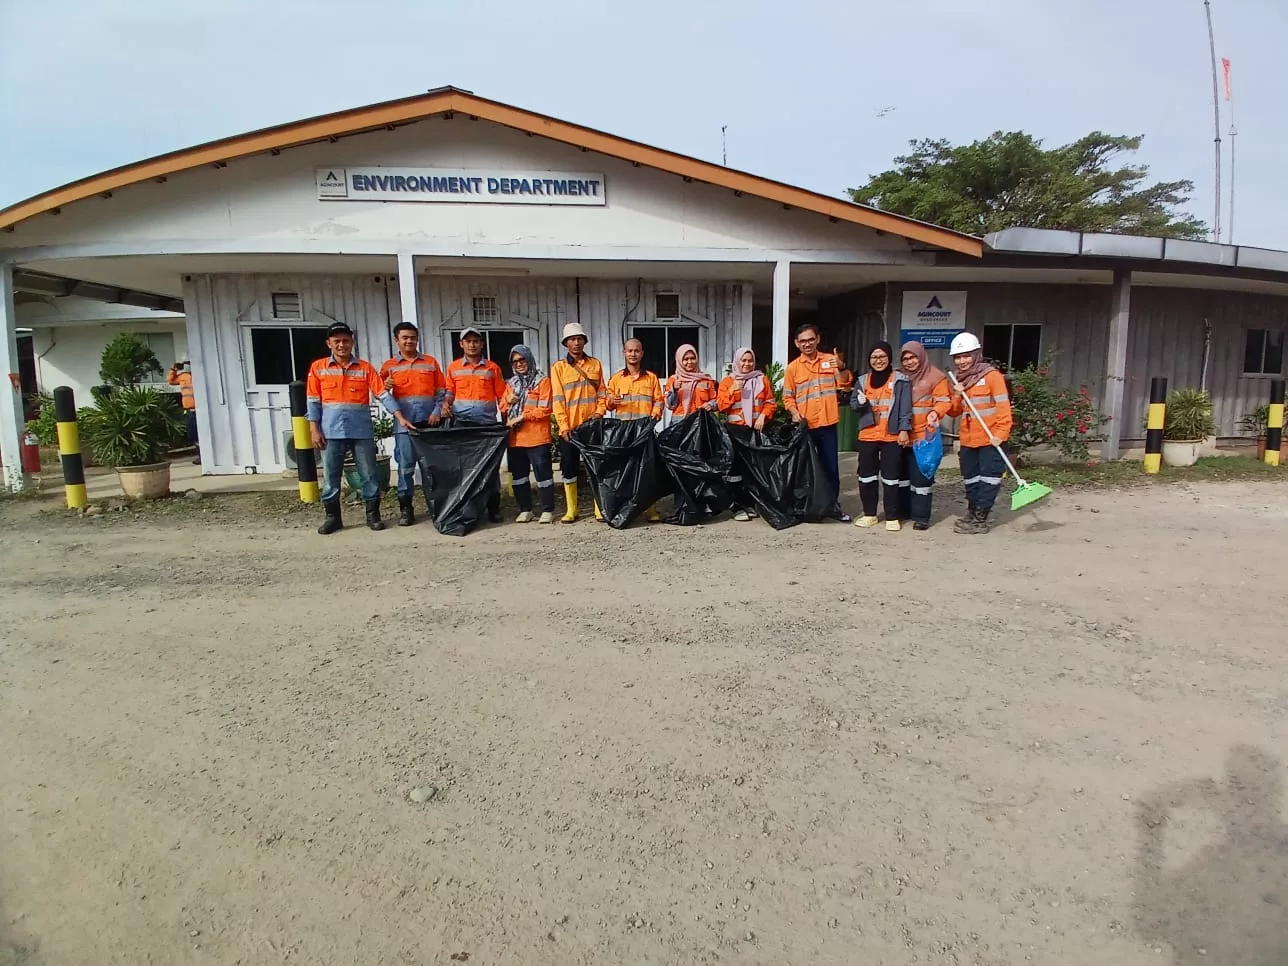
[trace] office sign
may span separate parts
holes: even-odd
[[[602,206],[606,204],[604,175],[600,173],[502,170],[487,168],[448,169],[435,168],[332,167],[316,169],[317,197],[324,201],[426,202],[579,206]]]
[[[903,295],[901,318],[901,341],[919,341],[928,349],[938,349],[947,348],[954,337],[966,328],[966,291],[905,291]]]

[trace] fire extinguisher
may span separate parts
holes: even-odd
[[[41,471],[41,464],[38,438],[33,432],[27,432],[22,435],[20,449],[22,470],[25,474],[38,475]]]

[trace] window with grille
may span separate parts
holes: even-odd
[[[326,344],[326,329],[319,327],[254,327],[249,329],[250,361],[254,385],[286,385],[293,381],[306,379],[310,365],[318,359],[329,356],[330,351]]]
[[[678,320],[680,316],[680,297],[678,293],[656,293],[654,297],[655,301],[654,317],[659,320]]]
[[[481,324],[495,324],[501,321],[496,297],[488,296],[473,296],[472,301],[472,318],[474,323]]]
[[[996,364],[1005,372],[1019,372],[1031,366],[1036,366],[1041,359],[1041,324],[1031,323],[1016,324],[985,324],[982,342],[984,358]]]
[[[271,295],[272,314],[273,318],[278,319],[290,320],[303,318],[302,307],[302,301],[299,293],[291,292],[276,292]]]
[[[1246,331],[1243,371],[1245,375],[1279,375],[1283,372],[1285,335],[1283,330],[1250,329]]]

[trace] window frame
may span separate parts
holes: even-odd
[[[1288,355],[1288,326],[1277,328],[1269,328],[1248,327],[1244,329],[1244,348],[1240,374],[1241,378],[1256,379],[1270,379],[1283,378],[1285,359]],[[1261,366],[1260,371],[1248,371],[1245,367],[1247,356],[1247,348],[1248,338],[1255,332],[1260,332],[1262,336],[1261,347]],[[1269,337],[1272,332],[1278,332],[1280,336],[1280,365],[1278,371],[1265,371],[1265,361]]]
[[[1004,373],[1008,376],[1017,370],[1013,364],[1015,333],[1015,329],[1020,326],[1033,327],[1038,328],[1038,353],[1034,363],[1040,362],[1042,357],[1044,323],[1024,321],[1025,322],[984,322],[981,333],[981,345],[987,342],[987,331],[989,327],[1004,327],[1009,329],[1007,356],[1006,360],[992,360],[1001,363],[1004,367]],[[986,353],[985,358],[989,358]]]
[[[682,301],[681,294],[677,291],[654,291],[653,296],[653,317],[652,324],[661,325],[682,320]],[[658,300],[663,297],[674,298],[677,312],[673,315],[660,315],[658,309]]]
[[[170,389],[167,378],[167,374],[171,366],[178,361],[176,332],[159,330],[151,332],[134,332],[133,334],[152,350],[161,365],[161,373],[146,373],[141,386]],[[157,352],[151,341],[152,337],[165,336],[171,338],[171,358],[168,364]],[[175,391],[179,391],[176,386]]]
[[[248,392],[279,392],[287,390],[291,383],[258,383],[255,378],[254,349],[251,334],[254,330],[271,329],[309,329],[324,332],[328,325],[309,322],[307,319],[273,319],[239,324],[245,389]],[[361,357],[357,333],[355,333],[355,355]],[[297,375],[298,381],[306,381],[308,373],[306,371]],[[292,336],[291,347],[292,362],[294,358],[294,345]]]

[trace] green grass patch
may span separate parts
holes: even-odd
[[[1093,488],[1133,486],[1162,483],[1217,481],[1261,481],[1274,482],[1288,480],[1288,467],[1271,467],[1249,456],[1202,457],[1193,467],[1179,468],[1164,466],[1157,475],[1145,474],[1141,460],[1070,464],[1038,465],[1020,468],[1026,479],[1055,487]]]

